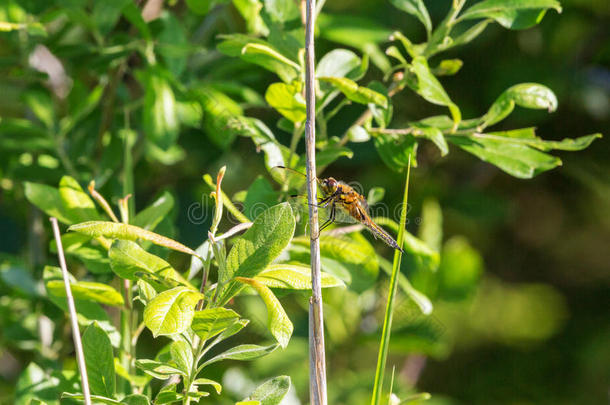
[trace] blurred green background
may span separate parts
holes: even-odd
[[[608,305],[610,294],[610,163],[610,142],[607,137],[578,153],[559,153],[564,165],[530,180],[518,180],[454,147],[443,159],[433,144],[422,144],[411,180],[409,230],[417,234],[424,207],[443,210],[442,276],[433,282],[405,265],[403,269],[417,288],[437,299],[432,317],[424,318],[403,296],[398,304],[389,365],[395,367],[395,389],[406,393],[414,387],[432,394],[431,404],[607,404],[610,385],[610,327]],[[536,125],[541,138],[556,140],[610,130],[610,3],[606,0],[563,0],[563,14],[549,12],[537,27],[513,32],[493,24],[475,41],[444,56],[461,58],[465,64],[459,74],[441,80],[467,119],[482,114],[504,89],[519,82],[539,82],[556,92],[560,105],[555,113],[518,109],[497,130]],[[224,187],[229,196],[247,188],[264,169],[262,153],[257,153],[250,140],[238,136],[228,148],[220,148],[204,127],[182,129],[178,142],[185,155],[172,165],[136,156],[135,187],[136,207],[143,207],[163,190],[171,190],[179,205],[173,214],[175,238],[190,246],[198,246],[205,238],[208,225],[192,223],[187,213],[190,206],[207,198],[201,175],[227,165]],[[367,404],[372,387],[387,279],[382,277],[376,288],[359,295],[350,291],[330,291],[325,294],[330,404]],[[7,148],[0,151],[2,163],[0,205],[0,250],[6,263],[22,263],[36,279],[42,264],[55,259],[46,255],[46,236],[39,228],[48,228],[46,218],[25,200],[20,182],[26,180],[56,185],[63,170],[30,171],[24,153]],[[205,48],[186,67],[191,78],[211,78],[222,65],[226,75],[261,94],[273,80],[270,74],[257,67],[236,62],[214,51],[215,34],[245,31],[243,20],[231,5],[214,8],[214,18],[201,25],[202,17],[187,14],[180,2],[174,6],[191,39]],[[296,388],[296,397],[307,398],[306,294],[284,302],[296,329],[288,349],[251,364],[217,371],[231,393],[270,375],[289,374]],[[24,320],[31,307],[14,308],[24,295],[3,275],[0,302],[0,399],[9,397],[22,369],[33,359],[45,358],[35,343],[39,336],[21,337],[32,329]],[[351,144],[355,156],[337,160],[322,174],[361,183],[365,190],[378,186],[386,188],[385,202],[391,206],[401,200],[403,178],[383,165],[371,143]],[[367,20],[370,25],[401,30],[416,43],[424,39],[424,32],[415,20],[381,0],[328,0],[323,13]],[[0,117],[22,116],[24,108],[19,102],[25,73],[16,71],[15,63],[25,63],[23,53],[16,59],[14,39],[0,32],[0,65],[5,77],[0,79]],[[444,111],[405,91],[394,99],[395,125]],[[62,59],[70,75],[88,74],[79,81],[86,88],[91,89],[93,66],[66,51]],[[254,324],[252,336],[264,337],[264,306],[253,298],[238,303],[241,312],[261,321]],[[329,128],[330,133],[342,134],[363,109],[355,105],[345,109]],[[274,129],[278,114],[254,102],[245,115],[259,117]],[[318,57],[339,45],[326,33],[322,18],[316,45]],[[426,1],[434,23],[444,16],[449,2]],[[110,179],[104,189],[107,195],[120,196],[120,179]],[[35,1],[18,2],[32,15],[45,7]],[[383,73],[372,65],[364,81],[381,80]],[[380,247],[379,253],[390,258],[390,250]]]

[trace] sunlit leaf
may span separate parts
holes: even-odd
[[[121,306],[124,304],[124,300],[121,294],[112,287],[108,285],[95,282],[79,281],[70,284],[72,294],[75,299],[94,301],[102,304],[116,306]],[[46,287],[49,292],[58,297],[65,297],[66,295],[63,281],[57,280],[52,280],[47,282]]]
[[[224,331],[229,327],[236,323],[239,319],[239,314],[232,310],[220,307],[215,308],[207,308],[195,313],[191,326],[194,332],[204,341],[213,337]]]
[[[318,63],[316,69],[316,77],[349,77],[349,73],[352,72],[360,66],[362,60],[353,52],[346,49],[334,49],[323,56]]]
[[[279,405],[290,389],[291,381],[289,376],[278,376],[265,382],[257,387],[244,401],[258,401],[262,405]]]
[[[206,366],[224,360],[237,360],[242,361],[253,360],[265,356],[278,348],[278,344],[267,346],[262,346],[251,344],[245,344],[243,345],[236,346],[206,361],[203,366]]]
[[[263,40],[241,34],[233,34],[229,35],[221,35],[220,37],[223,41],[218,45],[217,49],[221,52],[234,57],[239,57],[248,62],[256,64],[264,68],[277,74],[283,82],[289,83],[296,79],[300,71],[299,65],[282,54],[267,42]]]
[[[193,381],[194,386],[195,385],[200,386],[210,385],[214,388],[217,393],[217,394],[221,394],[222,388],[221,384],[215,381],[205,378],[198,378]]]
[[[482,160],[492,164],[498,167],[510,175],[520,178],[531,178],[538,174],[561,165],[560,159],[532,148],[524,144],[513,143],[495,139],[487,139],[483,137],[477,137],[475,133],[464,136],[452,136],[446,137],[450,142],[473,154]]]
[[[258,282],[270,288],[296,289],[299,290],[311,289],[311,271],[309,267],[293,264],[272,264],[254,278]],[[344,287],[345,285],[340,279],[326,272],[322,272],[320,283],[322,288],[339,287]]]
[[[145,325],[149,328],[155,337],[161,335],[174,335],[184,332],[191,324],[195,311],[195,306],[199,300],[203,298],[202,294],[185,287],[177,287],[170,290],[160,293],[147,304],[144,310],[143,316]]]
[[[282,348],[285,348],[288,344],[293,331],[293,325],[284,310],[280,302],[270,289],[263,284],[254,279],[241,277],[237,277],[236,279],[241,282],[249,285],[255,289],[263,300],[267,309],[267,320],[268,328],[272,334],[276,339]]]
[[[319,77],[319,81],[327,82],[331,84],[344,94],[349,100],[359,103],[364,104],[372,103],[384,107],[388,107],[388,100],[384,95],[377,92],[366,87],[362,87],[352,80],[344,77]]]
[[[289,203],[282,203],[268,209],[258,216],[250,229],[236,241],[227,257],[227,272],[229,277],[251,277],[255,276],[267,267],[282,251],[288,244],[294,233],[295,227],[295,218]],[[241,289],[234,285],[224,291],[220,302],[223,302]]]
[[[554,9],[559,12],[562,11],[560,3],[555,0],[484,0],[465,10],[460,17],[460,20],[486,18],[491,18],[506,28],[515,29],[524,29],[538,24],[548,9]]]
[[[173,361],[180,370],[186,375],[188,375],[192,372],[194,359],[193,356],[193,350],[189,344],[189,343],[179,340],[171,343],[170,346],[170,354]]]
[[[68,227],[68,230],[95,237],[102,236],[112,239],[117,239],[130,240],[134,241],[138,239],[146,240],[158,245],[185,253],[190,255],[197,256],[193,250],[169,238],[163,236],[138,227],[133,225],[103,221],[88,221]]]
[[[274,83],[269,86],[265,94],[265,98],[268,103],[285,117],[295,123],[304,121],[306,116],[306,107],[305,102],[300,91],[300,86],[297,81],[292,84],[280,83]]]
[[[96,210],[94,201],[90,197],[82,188],[76,180],[69,176],[63,176],[60,181],[59,186],[59,193],[63,207],[69,213],[70,217],[75,218],[79,222],[90,220],[96,220],[101,218]]]
[[[171,375],[184,375],[183,371],[169,364],[158,361],[146,359],[138,359],[135,363],[137,367],[143,371],[147,374],[152,376],[158,379],[164,380],[168,379]]]

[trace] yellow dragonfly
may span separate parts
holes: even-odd
[[[329,213],[325,222],[321,225],[319,230],[321,231],[333,223],[338,222],[359,223],[363,225],[372,233],[375,238],[379,238],[391,247],[404,252],[395,240],[382,228],[373,221],[370,216],[369,209],[366,199],[351,186],[342,181],[341,182],[331,177],[323,179],[316,179],[322,194],[318,201],[318,207],[327,209]],[[295,181],[293,175],[302,176],[306,180],[306,175],[298,171],[282,166],[276,166],[271,169],[271,174],[274,179],[281,182],[286,182],[291,188],[298,184],[303,184],[303,181]]]

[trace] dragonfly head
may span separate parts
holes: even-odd
[[[337,189],[338,183],[334,178],[331,177],[326,179],[322,180],[321,185],[322,191],[327,195],[333,194]]]

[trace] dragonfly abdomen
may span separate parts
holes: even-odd
[[[399,250],[404,253],[404,251],[392,237],[391,235],[386,232],[383,228],[376,224],[372,221],[364,221],[363,223],[372,234],[376,237],[380,238],[387,244],[391,247],[395,249]]]

